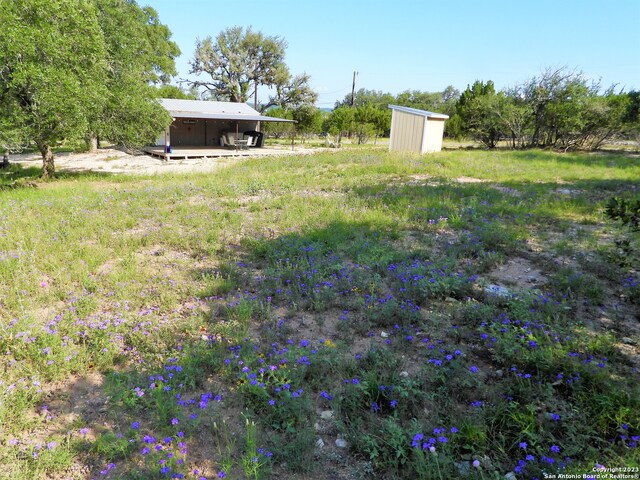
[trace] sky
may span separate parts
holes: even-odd
[[[137,0],[140,5],[149,5],[157,11],[161,22],[168,26],[183,54],[176,61],[179,78],[188,78],[197,39],[216,35],[227,28],[235,26],[251,27],[267,36],[281,36],[288,43],[285,60],[292,74],[306,73],[311,76],[311,86],[319,93],[318,106],[328,108],[351,92],[353,73],[357,70],[356,87],[396,94],[408,90],[438,92],[451,85],[462,91],[476,80],[492,80],[498,89],[510,87],[538,75],[547,68],[566,67],[580,71],[588,78],[600,82],[603,88],[615,84],[626,91],[640,89],[640,0],[388,0],[271,0]]]

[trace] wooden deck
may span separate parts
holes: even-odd
[[[285,153],[292,153],[291,149],[275,148],[257,148],[239,149],[219,147],[172,147],[171,153],[166,153],[164,146],[155,146],[153,147],[145,147],[143,150],[148,154],[154,157],[167,161],[174,159],[189,159],[210,158],[233,157],[253,157],[260,156],[279,155]]]

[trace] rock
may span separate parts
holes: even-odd
[[[635,345],[638,343],[629,337],[622,337],[621,342],[628,345]]]
[[[318,438],[315,443],[315,444],[317,448],[323,448],[325,445],[324,440],[323,442],[322,438]]]
[[[410,375],[409,374],[407,371],[403,371],[399,373],[400,378],[401,377],[406,378]]]
[[[504,476],[505,480],[517,480],[516,474],[513,472],[509,472]]]
[[[381,331],[380,336],[383,338],[387,338],[389,337],[389,333],[385,332],[386,331]]]
[[[332,410],[325,410],[321,412],[320,417],[321,419],[325,420],[329,420],[333,419],[334,413]]]
[[[484,291],[488,294],[501,297],[511,297],[511,294],[512,295],[510,291],[504,287],[498,285],[492,284],[485,287]]]
[[[527,277],[527,282],[530,283],[536,283],[537,281],[536,277],[534,276],[531,276]]]
[[[503,370],[501,369],[495,371],[495,375],[499,378],[502,378],[504,374]]]
[[[471,466],[470,462],[466,461],[462,461],[460,462],[456,462],[455,465],[459,471],[460,477],[468,477],[470,473],[471,467]]]
[[[341,448],[346,448],[347,446],[347,441],[341,438],[337,438],[335,442],[336,447]]]
[[[316,422],[315,424],[314,422],[314,427],[315,431],[319,431],[323,429],[322,428],[320,424]]]

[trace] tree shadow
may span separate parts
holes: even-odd
[[[537,375],[552,390],[548,376],[574,366],[565,354],[518,357],[518,352],[529,352],[527,343],[513,337],[515,352],[501,351],[508,360],[497,358],[498,348],[481,342],[482,321],[500,323],[505,315],[531,315],[532,305],[521,299],[497,299],[474,287],[477,277],[498,262],[484,254],[494,251],[504,256],[534,255],[512,231],[529,226],[528,211],[543,194],[555,198],[563,185],[552,183],[504,182],[497,185],[438,182],[430,178],[428,182],[391,185],[381,182],[357,187],[347,192],[368,206],[389,212],[373,220],[331,221],[279,235],[246,236],[217,268],[193,268],[193,278],[216,279],[212,285],[203,285],[209,310],[201,315],[202,331],[176,334],[175,342],[189,352],[175,364],[150,366],[165,354],[157,351],[143,373],[137,364],[110,376],[109,385],[86,378],[77,379],[66,389],[69,399],[53,405],[63,414],[75,414],[78,443],[72,448],[96,476],[110,462],[123,463],[115,473],[127,478],[163,478],[145,469],[136,477],[132,471],[145,461],[140,451],[147,446],[162,445],[161,434],[174,437],[184,424],[185,438],[201,456],[215,457],[218,439],[205,430],[224,417],[218,412],[207,418],[196,405],[184,414],[178,401],[200,400],[209,392],[212,376],[227,394],[238,423],[240,408],[248,410],[257,422],[266,411],[257,407],[260,394],[240,390],[245,378],[241,372],[223,381],[225,359],[242,360],[248,369],[250,357],[232,357],[238,352],[256,351],[256,358],[275,363],[273,349],[293,348],[303,340],[344,343],[349,356],[332,358],[305,371],[302,387],[313,400],[307,413],[311,427],[329,425],[316,417],[317,411],[334,408],[336,417],[352,410],[362,417],[361,430],[350,439],[355,454],[368,458],[357,438],[370,434],[368,441],[386,432],[369,428],[369,421],[378,428],[367,390],[339,390],[334,386],[363,372],[375,392],[380,386],[401,385],[410,405],[402,414],[397,414],[398,438],[409,445],[417,423],[440,426],[466,412],[467,420],[481,416],[467,407],[480,392],[496,402],[506,402],[498,394],[519,396],[520,405],[538,402],[542,410],[558,405],[518,378],[507,378],[512,364],[535,371],[534,359],[541,361]],[[427,375],[424,370],[427,360],[447,360],[424,355],[432,344],[436,352],[442,349],[466,351],[461,367]],[[605,370],[588,379],[593,390],[606,401],[605,385],[618,386],[618,372]],[[632,181],[579,181],[576,188],[604,190],[608,194],[630,188]],[[371,351],[383,358],[382,349],[403,360],[379,365],[354,363],[355,353]],[[594,354],[630,364],[629,353],[613,345],[595,344]],[[247,323],[246,333],[221,339],[220,326],[231,321]],[[483,386],[464,384],[470,365],[486,369]],[[572,428],[595,423],[577,409],[566,409]],[[555,315],[567,317],[567,313],[552,304],[535,319],[545,326]],[[143,433],[156,436],[156,441],[147,444],[131,422],[142,414],[148,422]],[[175,373],[166,392],[151,390],[148,383],[159,383],[157,374]],[[539,228],[565,220],[561,214],[550,210],[539,215]],[[560,387],[562,405],[573,406],[572,385]],[[341,393],[331,405],[320,395],[329,385]],[[277,438],[269,428],[282,419],[275,416],[263,425],[267,439]],[[623,411],[628,401],[611,394],[613,407]],[[188,413],[199,413],[201,423],[189,426]],[[345,463],[356,464],[356,457],[342,452]],[[594,324],[587,326],[597,338],[603,331]],[[294,371],[301,358],[291,358],[289,371]],[[619,427],[607,418],[606,433]],[[383,420],[392,422],[391,405],[382,405],[389,410]],[[85,438],[78,431],[85,424],[91,427]],[[513,441],[508,454],[517,455],[517,441]],[[341,422],[356,425],[356,419],[339,417]],[[179,418],[180,424],[171,432],[172,418]],[[587,359],[590,352],[585,348],[578,360]],[[144,396],[138,397],[134,387],[144,388]],[[567,201],[583,193],[566,193]],[[428,392],[433,398],[427,402],[420,392]],[[584,254],[597,254],[596,244]],[[353,395],[353,405],[345,403],[347,395]],[[99,434],[102,438],[98,444],[89,442]],[[504,378],[493,372],[504,369]],[[154,394],[158,401],[145,403]],[[552,430],[563,441],[562,432]],[[309,463],[315,459],[309,449]]]
[[[19,163],[10,163],[9,167],[4,169],[0,169],[0,189],[8,189],[28,187],[37,187],[38,183],[43,181],[41,177],[42,171],[41,167],[27,166],[22,165]],[[57,172],[53,180],[45,180],[48,182],[54,180],[66,180],[101,179],[113,177],[114,173],[82,170],[72,170],[66,169]]]

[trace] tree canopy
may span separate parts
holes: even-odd
[[[309,85],[310,77],[306,74],[292,76],[284,60],[287,44],[283,38],[276,36],[266,36],[260,32],[253,31],[251,27],[233,27],[220,32],[215,39],[210,36],[196,42],[195,55],[191,62],[191,73],[196,75],[207,74],[211,80],[202,80],[188,81],[191,85],[206,89],[214,99],[245,103],[254,96],[258,86],[272,87],[275,91],[268,101],[258,106],[259,110],[263,112],[274,106],[298,108],[303,105],[311,105],[317,100],[317,95]]]
[[[614,135],[631,135],[635,128],[630,108],[633,103],[634,93],[615,92],[615,87],[609,87],[602,94],[599,82],[591,82],[579,71],[564,67],[545,69],[539,76],[535,76],[519,85],[497,92],[492,82],[477,81],[463,92],[456,104],[456,114],[452,119],[459,119],[462,131],[492,149],[500,139],[509,140],[512,147],[538,147],[595,149]]]
[[[169,115],[155,100],[158,92],[152,85],[167,81],[176,74],[174,59],[181,53],[176,44],[170,40],[171,33],[167,26],[160,23],[156,11],[149,7],[140,8],[134,0],[96,0],[99,14],[98,19],[106,41],[108,70],[104,80],[107,86],[107,93],[102,111],[92,124],[92,129],[89,133],[109,140],[122,146],[133,147],[143,145],[155,139],[161,130],[170,123]]]
[[[155,91],[150,85],[174,73],[173,59],[179,52],[176,45],[169,41],[170,32],[158,20],[156,12],[149,8],[141,9],[134,0],[14,0],[1,2],[0,17],[0,129],[3,133],[0,139],[6,148],[33,142],[43,156],[43,177],[53,176],[55,172],[52,148],[65,139],[102,135],[118,143],[131,145],[147,143],[171,121],[168,115],[154,99]]]

